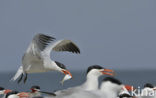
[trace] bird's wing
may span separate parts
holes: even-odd
[[[54,40],[55,40],[55,38],[44,34],[39,34],[35,35],[27,50],[26,53],[29,54],[33,54],[33,56],[41,57],[40,56],[40,52],[44,50],[49,43]]]
[[[70,40],[60,40],[54,43],[55,44],[50,45],[47,47],[45,49],[44,53],[49,56],[50,56],[51,51],[53,50],[58,52],[62,51],[66,51],[74,53],[80,53],[80,50],[77,45]]]

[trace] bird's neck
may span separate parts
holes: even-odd
[[[114,87],[112,89],[113,84],[109,84],[111,83],[110,82],[103,84],[104,83],[101,84],[100,91],[106,94],[108,95],[106,96],[110,96],[107,98],[116,98],[117,97],[119,93],[122,89],[121,89]]]
[[[98,88],[98,76],[92,75],[87,75],[87,77],[85,83],[83,85],[84,89],[87,90],[97,90]]]
[[[44,62],[44,66],[45,66],[47,70],[52,71],[50,70],[60,71],[62,69],[58,67],[54,61],[50,60]]]

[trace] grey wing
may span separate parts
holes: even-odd
[[[53,49],[55,51],[66,51],[74,53],[80,53],[80,50],[77,45],[70,40],[63,40],[61,41],[54,46]]]
[[[37,64],[37,61],[39,65],[42,61],[42,58],[41,51],[43,51],[46,47],[48,44],[49,43],[55,39],[54,37],[53,39],[53,37],[42,34],[39,34],[35,35],[27,50],[22,59],[23,69],[25,70],[31,67],[29,66],[32,65],[32,62],[36,62]]]
[[[44,50],[49,43],[54,40],[55,40],[55,38],[44,34],[38,34],[36,35],[35,35],[27,50],[26,53],[31,54],[33,54],[35,56],[40,56],[40,52]]]
[[[52,44],[45,48],[45,51],[44,49],[43,54],[49,57],[50,57],[50,54],[52,50],[59,52],[62,51],[66,51],[74,53],[80,53],[80,50],[76,44],[75,44],[70,40],[60,40],[58,41],[57,41],[53,44]]]

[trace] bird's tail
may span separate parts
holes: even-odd
[[[20,66],[14,77],[10,80],[13,81],[14,81],[18,78],[24,73],[23,68],[23,66]]]

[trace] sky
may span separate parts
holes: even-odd
[[[47,34],[54,37],[59,40],[60,39],[69,39],[76,43],[79,47],[81,51],[81,54],[75,54],[64,52],[65,53],[52,52],[51,57],[52,59],[60,62],[66,65],[69,70],[86,70],[88,66],[96,64],[103,66],[110,69],[126,69],[130,70],[143,69],[156,69],[156,4],[156,0],[0,0],[0,54],[0,72],[5,71],[16,71],[21,64],[21,59],[24,53],[32,39],[34,35],[38,33],[42,33]]]

